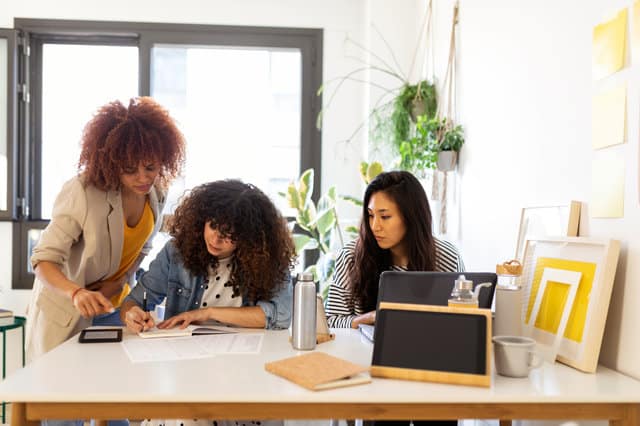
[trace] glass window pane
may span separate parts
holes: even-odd
[[[8,43],[6,38],[0,38],[0,210],[7,210],[8,168],[7,170],[8,160],[8,152],[7,127],[7,111],[8,89],[7,85],[8,79]]]
[[[84,126],[100,106],[115,100],[121,100],[126,106],[130,98],[138,95],[138,48],[129,46],[107,46],[85,45],[43,44],[42,84],[42,207],[42,218],[49,218],[54,201],[63,183],[77,173],[77,163],[80,151],[80,140]]]
[[[278,195],[278,191],[285,191],[287,183],[300,174],[301,79],[301,55],[298,49],[271,49],[181,46],[177,45],[157,45],[152,50],[151,93],[178,121],[187,139],[187,156],[184,176],[173,184],[168,201],[169,210],[173,209],[184,190],[205,182],[225,178],[238,178],[257,186],[268,194],[284,214],[291,214],[284,199]]]

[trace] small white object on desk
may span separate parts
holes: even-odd
[[[4,326],[11,325],[13,324],[15,320],[14,313],[8,309],[4,309],[0,308],[0,326]]]

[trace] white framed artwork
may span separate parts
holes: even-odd
[[[581,203],[578,201],[570,201],[569,203],[559,205],[539,206],[522,208],[516,247],[515,259],[522,260],[526,241],[532,237],[578,237]]]
[[[611,239],[593,239],[581,237],[529,238],[525,246],[522,275],[518,278],[523,290],[523,329],[535,326],[536,332],[532,335],[540,344],[556,344],[555,335],[560,339],[556,360],[586,372],[594,372],[597,366],[620,249],[620,241]],[[563,276],[545,273],[550,269],[569,272]]]

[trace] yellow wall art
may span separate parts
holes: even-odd
[[[525,322],[529,322],[534,303],[540,284],[541,279],[545,268],[551,268],[582,273],[577,291],[565,330],[564,337],[579,343],[582,342],[589,302],[596,270],[596,263],[542,257],[537,259],[532,284]],[[540,308],[535,323],[535,327],[556,334],[564,310],[568,294],[568,286],[564,283],[549,282],[545,288]]]
[[[613,149],[602,150],[596,151],[592,165],[592,190],[590,208],[590,216],[596,218],[619,218],[624,217],[625,164],[625,159],[619,150]]]
[[[598,80],[608,76],[623,68],[625,60],[625,52],[627,25],[627,9],[626,8],[618,12],[614,18],[595,26],[593,32],[593,48],[592,69],[593,79]]]
[[[592,103],[592,145],[593,149],[600,149],[605,147],[624,143],[626,140],[626,86],[622,86],[598,94],[593,96]]]

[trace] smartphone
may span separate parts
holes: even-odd
[[[122,341],[122,329],[118,328],[111,329],[86,329],[81,331],[79,338],[79,343],[97,343],[118,342]]]

